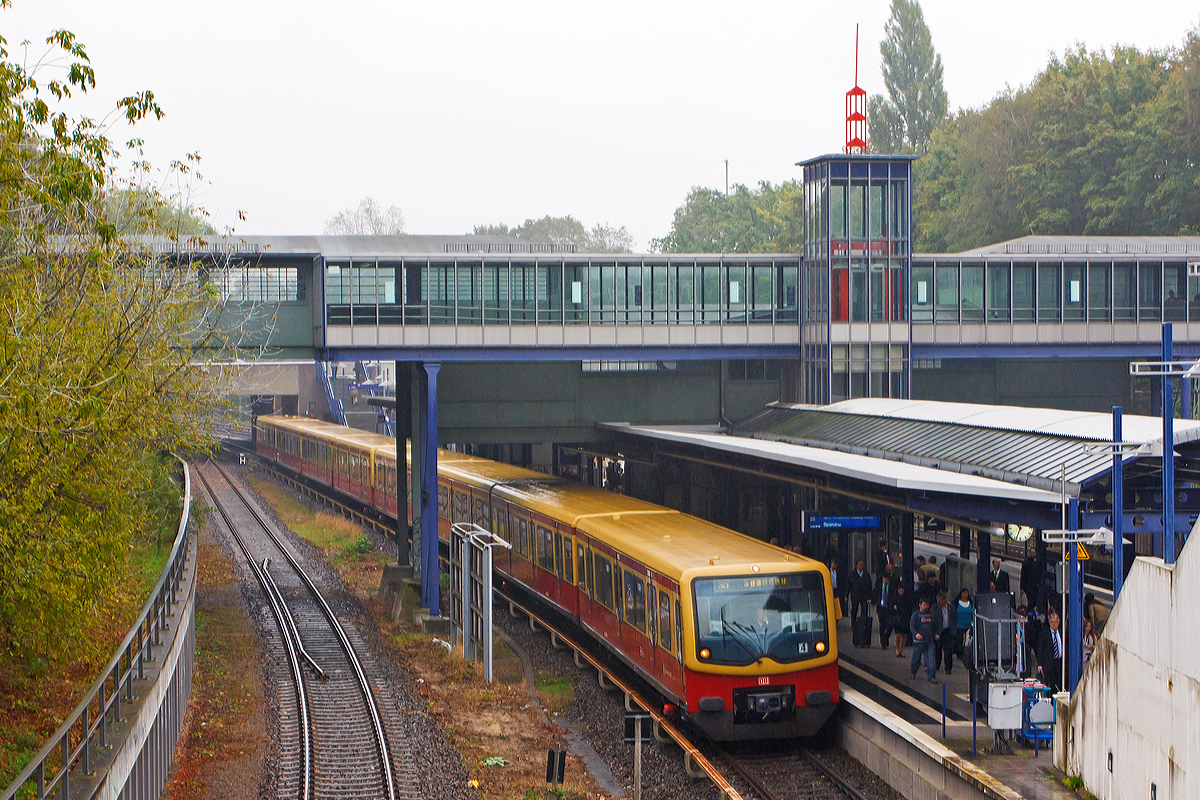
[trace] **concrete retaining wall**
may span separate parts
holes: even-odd
[[[1022,800],[1020,795],[891,712],[842,683],[840,708],[834,719],[840,746],[909,800]]]
[[[1071,775],[1081,775],[1088,790],[1102,800],[1155,797],[1159,800],[1195,800],[1200,794],[1200,554],[1194,530],[1176,565],[1166,565],[1161,559],[1139,558],[1134,564],[1091,661],[1086,666],[1076,691],[1060,714],[1055,743],[1056,766]]]

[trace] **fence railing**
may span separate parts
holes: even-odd
[[[165,781],[190,689],[194,644],[195,541],[188,534],[192,495],[189,468],[184,462],[184,505],[177,532],[166,566],[143,610],[102,673],[72,713],[11,784],[0,793],[0,800],[16,798],[129,797],[157,798]]]

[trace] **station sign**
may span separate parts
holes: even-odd
[[[880,528],[880,517],[876,516],[811,516],[806,518],[806,530],[834,530],[876,528]]]

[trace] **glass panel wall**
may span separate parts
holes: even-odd
[[[935,322],[958,322],[959,299],[958,264],[946,264],[937,266],[936,273],[936,293]]]
[[[965,323],[970,322],[981,322],[984,318],[984,264],[972,263],[966,263],[961,266],[961,321]]]
[[[1161,264],[1156,262],[1140,262],[1138,266],[1138,319],[1142,321],[1158,321],[1162,319],[1162,283]]]
[[[1086,300],[1084,278],[1084,265],[1079,263],[1068,263],[1063,266],[1063,321],[1079,321],[1085,319],[1086,307]]]
[[[1137,282],[1137,274],[1136,265],[1131,262],[1118,262],[1113,265],[1113,320],[1118,321],[1132,321],[1136,319]]]
[[[1039,322],[1057,322],[1061,320],[1062,274],[1061,265],[1053,262],[1042,262],[1037,264],[1038,282],[1037,307],[1037,318]]]
[[[1186,303],[1187,293],[1185,265],[1177,262],[1163,265],[1164,303],[1164,321],[1184,321],[1186,317]]]
[[[987,319],[991,321],[1005,322],[1010,319],[1010,264],[990,262],[986,266],[987,274],[987,306],[988,310]]]
[[[1106,263],[1092,263],[1087,266],[1087,294],[1088,316],[1089,321],[1105,321],[1111,319],[1111,265]]]

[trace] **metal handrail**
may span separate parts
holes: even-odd
[[[11,800],[31,778],[36,778],[38,800],[51,795],[61,786],[63,799],[69,796],[70,770],[79,761],[85,775],[90,772],[92,739],[99,737],[98,746],[107,747],[107,727],[110,713],[119,720],[122,688],[127,702],[133,702],[133,675],[142,678],[144,661],[152,661],[150,648],[161,643],[161,631],[169,629],[170,606],[174,604],[188,554],[187,533],[192,499],[190,474],[187,463],[180,459],[184,476],[184,504],[174,544],[166,566],[141,613],[98,678],[74,710],[25,768],[0,795],[0,800]],[[46,784],[46,762],[55,754],[61,754],[61,765]],[[73,732],[79,743],[72,749],[70,744]],[[122,673],[121,660],[124,655],[126,667]],[[105,691],[111,679],[113,692]],[[94,701],[96,706],[94,717],[91,712]]]

